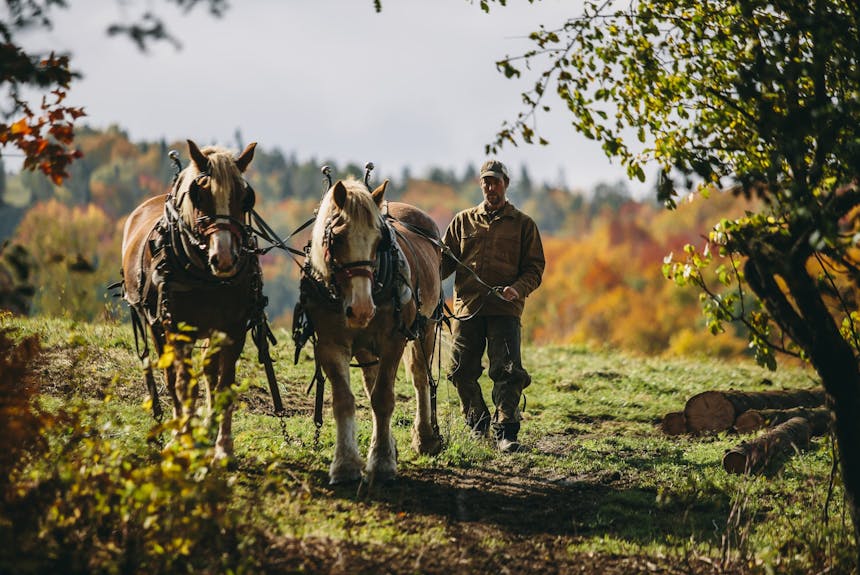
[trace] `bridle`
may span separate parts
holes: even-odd
[[[325,256],[324,257],[331,279],[332,277],[331,286],[337,293],[340,285],[356,277],[363,277],[369,279],[374,286],[376,276],[377,260],[359,260],[343,263],[339,262],[332,252],[332,247],[334,236],[332,229],[332,218],[328,217],[325,223],[325,227],[323,239]],[[377,226],[378,230],[384,229],[384,223],[380,221]],[[376,249],[378,254],[379,248]]]
[[[244,267],[249,255],[256,253],[256,248],[250,224],[230,215],[210,215],[202,212],[199,202],[201,190],[208,188],[211,170],[207,168],[193,179],[185,193],[179,194],[179,178],[174,178],[174,184],[165,203],[165,219],[168,228],[178,241],[173,242],[177,258],[189,260],[182,267],[189,271],[188,263],[205,275],[210,275],[206,260],[211,236],[221,231],[229,232],[238,248],[239,261],[237,266],[240,272]],[[255,193],[248,182],[242,178],[246,193],[242,208],[244,214],[247,218],[254,205]],[[189,225],[181,215],[181,208],[186,199],[191,202],[195,216],[193,225]]]

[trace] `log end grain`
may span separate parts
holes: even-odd
[[[690,398],[685,405],[684,413],[688,431],[696,434],[729,430],[735,422],[736,412],[733,403],[726,398],[724,393],[717,391],[705,391]]]
[[[746,451],[741,447],[736,447],[726,452],[723,458],[722,463],[724,470],[729,473],[736,474],[745,474],[748,470],[748,457]]]
[[[738,415],[734,423],[734,429],[739,433],[744,434],[753,432],[766,426],[767,422],[758,410],[749,410]]]

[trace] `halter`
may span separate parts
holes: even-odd
[[[163,219],[166,224],[166,231],[172,238],[172,255],[179,268],[192,275],[197,279],[211,282],[215,279],[209,271],[206,261],[209,239],[214,234],[220,231],[228,231],[239,247],[238,271],[233,277],[239,277],[248,260],[248,255],[257,252],[250,226],[237,218],[227,215],[210,216],[199,211],[195,198],[205,186],[205,180],[211,177],[211,168],[207,168],[193,179],[186,193],[179,197],[179,172],[175,174],[172,188],[165,203],[165,213]],[[195,213],[194,225],[190,226],[181,215],[180,209],[187,196],[191,202]],[[243,178],[244,184],[251,200],[243,205],[243,213],[248,214],[253,207],[254,191]],[[232,278],[225,279],[217,278],[217,284],[230,283]]]

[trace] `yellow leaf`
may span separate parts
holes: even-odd
[[[30,134],[31,130],[27,118],[22,118],[10,126],[10,132],[14,135],[26,135]]]

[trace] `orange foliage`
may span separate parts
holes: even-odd
[[[16,241],[25,246],[37,261],[37,277],[35,282],[39,287],[33,306],[33,313],[76,318],[89,321],[103,317],[107,299],[106,286],[119,278],[120,261],[118,225],[96,205],[69,207],[55,200],[35,205],[29,210],[16,231]]]
[[[666,212],[649,205],[629,202],[616,211],[604,210],[591,221],[587,233],[571,238],[543,237],[547,266],[541,288],[529,297],[523,322],[525,337],[536,343],[573,343],[606,346],[644,353],[699,353],[707,351],[713,355],[735,355],[747,352],[744,334],[726,333],[715,338],[706,332],[697,291],[693,288],[680,289],[663,277],[661,270],[662,259],[673,250],[679,251],[684,243],[694,241],[707,233],[705,222],[712,224],[728,214],[740,214],[746,206],[745,201],[717,193],[713,199],[683,202],[676,212]]]

